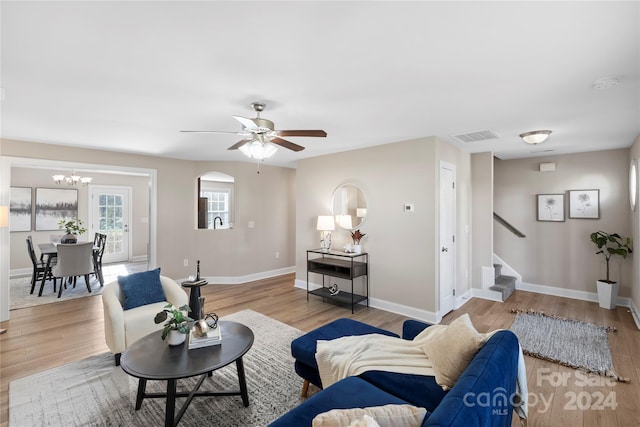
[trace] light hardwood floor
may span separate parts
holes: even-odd
[[[447,323],[464,313],[469,313],[474,324],[480,332],[509,327],[515,316],[509,312],[512,308],[541,310],[550,314],[617,327],[619,331],[609,335],[615,367],[619,374],[630,378],[630,383],[602,384],[600,377],[591,376],[588,384],[576,371],[545,361],[526,357],[527,372],[530,397],[529,426],[640,426],[640,356],[640,335],[627,308],[619,307],[615,310],[602,310],[594,303],[517,291],[504,304],[478,299],[469,300],[462,308],[447,315],[442,323]],[[0,328],[7,328],[8,332],[0,336],[0,427],[8,426],[8,386],[12,380],[108,351],[104,341],[101,295],[12,311],[10,321],[0,323]],[[377,309],[360,307],[353,316],[348,308],[325,303],[312,295],[307,303],[305,291],[293,288],[294,275],[286,275],[241,285],[209,285],[202,288],[207,313],[213,311],[222,316],[247,308],[257,311],[304,331],[308,331],[337,318],[349,317],[400,333],[402,324],[406,317]],[[513,426],[520,426],[519,420],[514,419]],[[546,407],[543,402],[550,402]]]

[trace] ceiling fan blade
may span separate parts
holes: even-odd
[[[251,119],[239,116],[232,116],[241,123],[243,127],[247,129],[248,130],[258,130],[258,127],[255,122]]]
[[[248,142],[249,142],[253,139],[251,138],[246,138],[229,147],[228,150],[233,150],[237,149]]]
[[[306,148],[296,144],[278,137],[274,137],[269,140],[274,144],[276,144],[288,149],[295,151],[301,151],[305,149],[303,148]]]
[[[226,131],[206,130],[181,130],[178,132],[185,133],[208,133],[225,134],[246,135],[250,135],[250,133],[245,131]]]
[[[326,137],[327,133],[323,130],[280,130],[275,133],[280,136],[296,136],[317,137]]]

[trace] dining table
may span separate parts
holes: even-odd
[[[38,295],[41,297],[44,286],[46,280],[50,272],[51,272],[52,262],[57,256],[57,243],[39,243],[38,246],[40,250],[42,257],[46,258],[45,269],[43,276],[42,281]],[[97,261],[96,256],[99,248],[94,246],[93,251],[93,258],[94,266],[97,265]]]

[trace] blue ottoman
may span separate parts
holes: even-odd
[[[321,388],[322,386],[315,357],[317,340],[330,340],[346,336],[364,335],[376,333],[391,336],[398,337],[397,334],[354,320],[347,318],[341,318],[315,329],[300,337],[292,341],[291,346],[291,351],[295,361],[295,372],[305,380],[303,385],[302,396],[306,398],[309,382]]]

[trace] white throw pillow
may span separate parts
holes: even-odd
[[[437,384],[447,391],[451,388],[479,350],[483,346],[486,339],[484,335],[477,332],[472,323],[469,314],[465,314],[456,319],[439,333],[431,335],[425,340],[424,351],[432,363]]]
[[[349,426],[356,421],[361,420],[366,414],[374,419],[379,427],[420,427],[427,413],[426,409],[406,404],[401,405],[397,404],[390,404],[382,406],[361,408],[339,409],[335,409],[319,414],[313,420],[312,427],[344,427]],[[370,424],[355,424],[355,426],[367,426]]]

